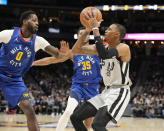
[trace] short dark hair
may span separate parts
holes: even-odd
[[[123,25],[116,23],[114,23],[117,27],[120,33],[120,40],[121,40],[125,37],[126,33],[126,29]]]
[[[22,27],[23,23],[23,20],[28,19],[31,14],[35,14],[37,13],[31,10],[29,10],[24,12],[23,12],[20,17],[20,23]]]
[[[79,27],[77,31],[77,36],[81,30],[85,30],[85,27]]]

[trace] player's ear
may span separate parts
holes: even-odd
[[[23,21],[23,25],[24,25],[28,22],[27,21],[25,18]]]
[[[121,36],[120,32],[116,32],[115,35],[116,36],[120,38],[120,34]]]

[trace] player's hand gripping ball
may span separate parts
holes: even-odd
[[[84,27],[88,27],[88,21],[85,16],[85,14],[89,13],[90,14],[94,16],[94,18],[95,16],[98,22],[102,21],[102,14],[100,10],[95,7],[87,7],[83,9],[80,14],[80,21],[81,23]]]

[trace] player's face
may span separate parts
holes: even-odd
[[[105,32],[104,39],[105,40],[110,43],[111,41],[111,44],[114,40],[118,39],[118,41],[120,37],[120,33],[117,28],[117,25],[113,24],[109,26]]]
[[[33,34],[37,33],[38,29],[38,24],[39,26],[38,22],[38,18],[35,14],[31,14],[29,17],[30,18],[26,20],[26,24],[27,28],[30,32],[31,33]]]
[[[78,33],[78,38],[83,34],[85,30],[80,30]],[[87,43],[88,42],[90,38],[89,39],[89,35],[88,34],[84,42]]]

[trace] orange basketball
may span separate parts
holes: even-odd
[[[102,19],[102,14],[100,10],[95,7],[87,7],[83,9],[80,14],[80,21],[83,26],[87,27],[88,25],[88,23],[85,18],[84,13],[89,12],[89,13],[94,15],[95,17],[96,15],[97,21],[101,21]]]

